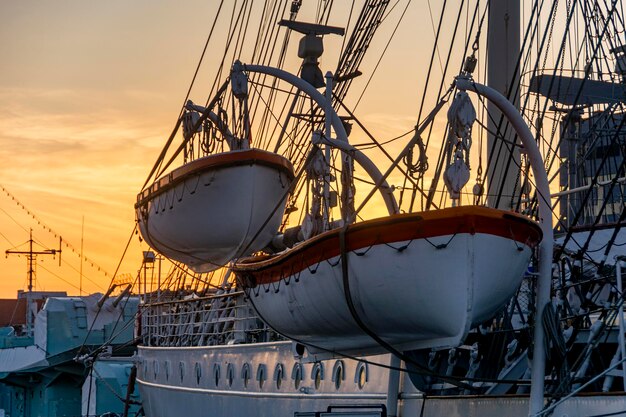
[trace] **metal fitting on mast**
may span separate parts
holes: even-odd
[[[323,40],[323,35],[334,34],[343,36],[345,32],[344,28],[300,22],[289,20],[281,20],[278,24],[305,35],[300,41],[298,51],[298,56],[303,59],[302,67],[300,77],[316,88],[320,88],[325,86],[324,76],[319,66],[318,58],[324,53]]]

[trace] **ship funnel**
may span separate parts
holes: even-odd
[[[324,77],[319,67],[318,58],[324,53],[323,40],[323,35],[332,34],[343,36],[345,32],[343,28],[300,22],[289,20],[281,20],[278,24],[305,35],[300,41],[298,51],[298,56],[303,59],[300,77],[316,88],[320,88],[325,86]]]

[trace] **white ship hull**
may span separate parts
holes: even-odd
[[[199,416],[207,417],[246,416],[262,417],[293,416],[294,412],[319,411],[325,410],[330,405],[385,404],[387,400],[388,369],[349,360],[329,360],[321,362],[320,380],[316,389],[314,368],[320,365],[302,362],[294,358],[291,341],[240,345],[204,347],[175,347],[167,348],[139,347],[138,383],[147,417],[170,417],[179,415],[183,412],[186,417]],[[337,362],[343,366],[341,383],[338,388],[335,380]],[[389,364],[389,354],[367,359],[385,365]],[[276,380],[276,369],[280,364],[284,370],[279,389]],[[300,383],[296,385],[296,376],[293,371],[297,363],[301,363]],[[244,382],[244,366],[250,370],[248,384]],[[232,385],[229,385],[229,369],[232,369]],[[365,379],[360,389],[358,375]],[[259,379],[259,369],[263,369],[264,377]],[[184,375],[181,379],[181,366]],[[358,374],[364,371],[364,377]]]
[[[505,413],[507,417],[528,417],[528,395],[425,397],[414,388],[407,375],[400,376],[398,400],[388,400],[389,377],[396,375],[379,366],[367,366],[367,382],[360,389],[357,375],[359,362],[343,358],[345,379],[337,390],[332,372],[338,359],[322,360],[324,371],[317,391],[312,373],[315,363],[303,364],[303,377],[299,389],[295,388],[291,373],[293,367],[299,360],[294,358],[290,342],[274,342],[243,345],[187,348],[179,347],[165,348],[139,347],[138,382],[146,415],[150,417],[169,417],[181,415],[188,417],[222,417],[243,416],[266,417],[294,417],[295,413],[309,413],[325,411],[331,406],[349,405],[372,406],[384,405],[388,412],[395,412],[398,417],[465,417],[469,416],[500,417]],[[626,395],[605,394],[574,397],[559,405],[552,415],[556,416],[583,417],[602,415],[626,416]],[[275,387],[274,369],[280,362],[286,371],[280,390]],[[268,370],[267,378],[260,389],[256,375],[260,364]],[[386,365],[390,363],[391,357],[387,354],[365,359]],[[242,369],[247,362],[253,372],[245,388]],[[228,387],[226,370],[229,364],[234,368],[233,385]],[[220,369],[220,377],[216,387],[213,369],[217,363]],[[201,377],[197,380],[196,363],[200,367]],[[184,370],[182,380],[180,374],[181,366]],[[169,376],[165,371],[169,365]],[[157,362],[158,372],[154,372]]]

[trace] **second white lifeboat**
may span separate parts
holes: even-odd
[[[135,205],[140,232],[150,246],[171,259],[182,262],[197,272],[208,272],[223,266],[232,260],[264,248],[275,235],[280,226],[286,203],[288,191],[294,176],[292,164],[285,158],[276,154],[256,149],[246,149],[207,156],[190,162],[176,169],[139,194]]]
[[[237,263],[234,270],[261,318],[282,334],[307,345],[311,353],[329,351],[354,354],[369,354],[379,352],[383,349],[361,328],[348,307],[348,302],[352,302],[361,322],[372,332],[399,350],[457,346],[465,337],[470,328],[492,318],[514,294],[528,265],[532,250],[541,240],[541,230],[535,222],[515,213],[475,206],[468,206],[418,213],[394,215],[355,224],[323,233],[279,255],[268,258],[249,258]],[[346,296],[346,280],[349,280],[349,294]]]

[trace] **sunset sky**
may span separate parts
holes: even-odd
[[[64,0],[0,1],[0,183],[42,222],[35,220],[0,189],[0,249],[25,250],[30,227],[40,249],[57,249],[56,232],[75,249],[63,246],[62,267],[53,257],[39,256],[36,290],[64,290],[77,295],[79,284],[81,228],[84,217],[84,233],[83,292],[105,291],[134,227],[133,205],[135,197],[174,124],[207,36],[218,1],[117,0],[105,1]],[[382,140],[407,131],[415,124],[423,78],[434,38],[434,31],[426,6],[421,2],[413,2],[359,111],[361,117]],[[17,290],[26,287],[26,257],[10,256],[0,260],[0,297],[14,297]],[[135,235],[119,273],[135,274],[144,247]],[[201,75],[195,91],[203,101],[213,77],[208,73]],[[384,27],[385,33],[373,46],[381,51],[394,27]],[[216,30],[218,38],[227,23],[221,21]],[[306,0],[300,15],[306,21],[307,5]],[[396,16],[403,11],[404,1],[393,12]],[[342,25],[341,21],[330,20],[329,24]],[[210,50],[207,59],[209,67],[212,59]],[[106,277],[98,266],[110,274]]]
[[[205,22],[210,18],[213,2],[199,1],[181,8],[179,2],[133,1],[61,1],[0,2],[0,183],[41,219],[79,251],[81,238],[81,224],[84,215],[84,255],[112,274],[134,226],[133,202],[165,138],[173,126],[208,30]],[[0,198],[0,241],[3,252],[28,240],[27,228],[32,228],[35,239],[48,248],[58,248],[57,239],[34,221],[2,192]],[[50,257],[41,257],[36,288],[42,290],[65,290],[73,294],[78,293],[80,264],[78,256],[64,247],[62,268]],[[0,297],[13,297],[18,289],[25,288],[26,257],[12,256],[1,260]],[[84,292],[105,291],[111,279],[84,262]],[[139,265],[139,246],[135,237],[126,263],[121,268],[121,272],[134,273]]]

